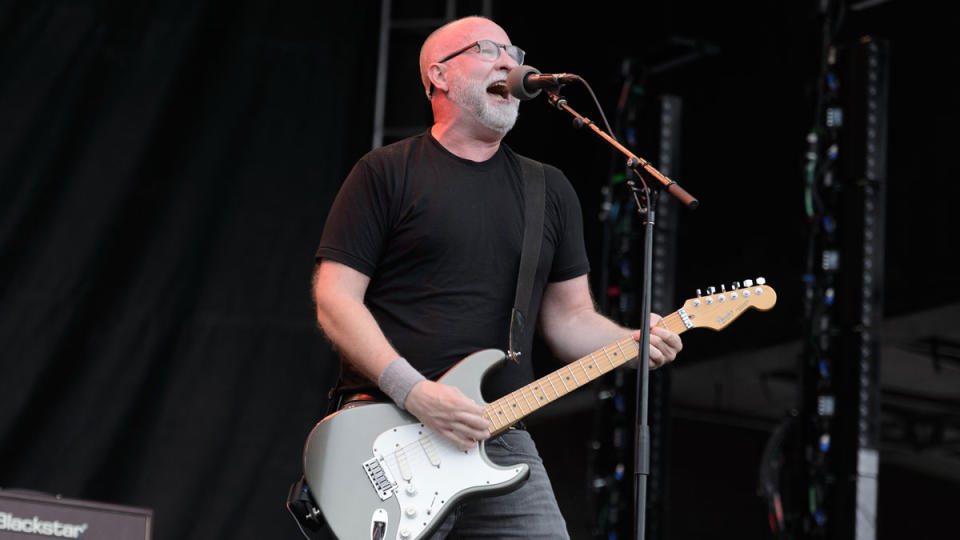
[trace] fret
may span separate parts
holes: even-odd
[[[485,408],[484,407],[484,412],[487,416],[486,417],[489,423],[493,424],[494,430],[499,428],[502,426],[497,425],[497,423],[494,416],[491,416],[490,412],[490,408],[489,406]]]
[[[555,399],[560,397],[560,396],[556,388],[551,380],[549,375],[545,377],[544,377],[553,389],[555,394]]]
[[[588,373],[587,368],[583,365],[582,358],[577,360],[578,363],[583,371],[586,378],[588,382],[592,380]]]
[[[503,419],[507,421],[508,424],[512,424],[516,419],[512,420],[510,418],[510,403],[505,399],[501,398],[496,401],[500,404],[500,410],[503,414]],[[506,407],[503,406],[506,405]]]
[[[523,388],[529,388],[530,390],[530,395],[532,395],[533,396],[533,400],[537,402],[537,407],[540,407],[540,398],[537,397],[537,389],[532,386],[528,384],[528,385]]]
[[[574,381],[579,388],[580,384],[575,375],[570,367],[571,366],[567,366],[568,371],[573,378]]]
[[[539,402],[536,399],[536,397],[532,389],[532,382],[531,385],[524,386],[522,389],[528,392],[534,397],[535,403],[537,403],[538,408],[540,406]],[[524,393],[525,398],[526,400],[526,396]]]
[[[507,420],[508,420],[507,415],[503,411],[503,403],[501,403],[499,399],[490,404],[491,408],[495,405],[501,409],[498,413],[495,409],[494,411],[500,416],[500,423],[503,424],[499,427],[504,427],[510,424]]]
[[[679,334],[686,330],[686,326],[683,321],[679,314],[675,312],[662,320],[666,328],[674,332]]]
[[[631,336],[607,345],[576,360],[582,372],[583,381],[575,372],[571,363],[501,398],[495,402],[496,409],[492,406],[487,409],[488,420],[494,427],[493,431],[499,432],[518,421],[522,418],[562,395],[553,378],[557,376],[564,390],[563,395],[622,365],[631,359],[636,357],[640,347]],[[659,321],[664,328],[671,329],[676,324],[683,324],[676,312]],[[596,354],[603,354],[610,366],[606,371],[600,364]],[[546,383],[553,392],[553,398],[543,387]],[[596,367],[596,376],[589,375]],[[573,387],[567,383],[570,379],[574,382]],[[532,402],[527,392],[533,396]],[[566,374],[561,372],[566,368]],[[499,414],[492,414],[498,410]]]
[[[622,356],[624,362],[628,361],[629,357],[623,350],[621,346],[620,342],[616,342],[616,344]]]
[[[641,348],[632,335],[608,344],[576,360],[582,373],[579,377],[573,368],[574,362],[569,363],[484,407],[482,414],[487,422],[491,433],[499,433],[529,414],[576,389],[638,357]],[[658,321],[658,326],[679,334],[691,328],[702,326],[713,327],[712,322],[705,319],[694,325],[680,311],[672,313]],[[601,360],[596,356],[601,354],[606,358],[609,368],[601,365]],[[557,385],[553,377],[557,377],[564,391]],[[590,374],[596,368],[595,376]]]
[[[617,366],[610,357],[609,353],[606,352],[605,348],[601,350],[603,350],[604,354],[608,361],[611,365],[611,369],[615,369]],[[622,351],[621,349],[621,353],[622,355]]]
[[[590,353],[590,358],[594,363],[598,370],[598,374],[600,374],[604,373],[603,370],[602,370],[594,357],[594,353]],[[604,352],[604,354],[606,354],[603,350],[602,348],[599,352]]]
[[[513,398],[514,402],[514,409],[519,408],[521,414],[524,415],[528,414],[528,412],[524,410],[520,402],[517,398],[516,395],[518,391],[515,391],[508,395],[509,397]],[[529,408],[529,402],[528,404],[529,412],[533,412],[533,408]],[[522,394],[521,392],[521,397],[523,397]]]
[[[538,404],[545,400],[549,403],[549,399],[546,395],[545,392],[543,392],[541,388],[542,384],[538,384],[532,388],[532,393],[534,397]],[[538,398],[537,391],[539,391],[541,395]]]
[[[508,396],[506,396],[500,399],[508,406],[506,410],[506,412],[510,413],[509,401],[505,398]],[[518,418],[514,412],[514,419],[510,421],[512,423],[519,419],[519,416]],[[507,419],[509,420],[509,416]],[[516,406],[515,404],[514,407]]]
[[[532,411],[533,409],[524,393],[522,388],[518,391],[520,391],[521,397],[523,397],[524,401],[527,402],[528,408]]]

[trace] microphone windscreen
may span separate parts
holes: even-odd
[[[530,75],[540,74],[541,72],[532,66],[520,65],[510,70],[507,77],[507,85],[510,93],[515,97],[521,100],[527,100],[532,99],[538,95],[541,91],[539,88],[532,92],[527,89],[524,84],[524,80]]]

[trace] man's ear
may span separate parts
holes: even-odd
[[[449,89],[446,77],[446,65],[435,63],[428,68],[428,77],[434,88],[445,92],[449,90]]]

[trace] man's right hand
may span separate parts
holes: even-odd
[[[404,402],[404,408],[429,427],[457,445],[461,449],[466,450],[475,447],[478,441],[487,439],[490,435],[488,423],[482,415],[482,408],[476,403],[461,392],[459,388],[434,382],[429,380],[425,380],[418,383],[411,389]]]

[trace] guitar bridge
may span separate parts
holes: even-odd
[[[376,490],[381,500],[386,500],[392,496],[397,485],[386,466],[382,463],[380,458],[375,457],[368,460],[362,464],[363,468],[375,490]]]

